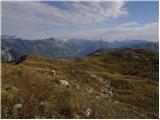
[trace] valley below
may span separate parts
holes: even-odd
[[[4,62],[1,65],[1,82],[2,86],[1,91],[1,114],[3,119],[14,118],[72,118],[79,119],[83,118],[116,119],[122,118],[126,119],[149,118],[159,118],[159,54],[158,52],[137,48],[122,48],[124,49],[101,50],[85,56],[68,59],[60,59],[43,57],[32,55],[25,55],[14,61]]]

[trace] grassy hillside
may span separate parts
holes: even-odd
[[[2,64],[2,104],[2,118],[158,118],[159,112],[158,108],[159,104],[159,93],[158,76],[159,60],[158,53],[148,51],[140,49],[124,49],[122,50],[101,51],[85,57],[70,60],[56,59],[50,59],[42,57],[32,56],[24,56],[23,59],[17,62],[7,63]]]

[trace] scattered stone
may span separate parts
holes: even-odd
[[[111,85],[111,81],[110,80],[106,80],[99,76],[97,76],[93,74],[91,74],[91,77],[96,78],[94,79],[98,80],[104,84],[106,88],[112,90]]]
[[[134,106],[131,107],[134,109],[136,109],[136,107]]]
[[[133,57],[136,59],[140,58],[139,57],[135,55]]]
[[[93,93],[93,89],[92,88],[88,88],[86,89],[88,93],[92,94]]]
[[[72,118],[78,119],[82,118],[78,115],[76,114],[72,116],[74,117]]]
[[[93,91],[91,88],[89,91],[92,95]]]
[[[18,89],[16,87],[12,86],[5,86],[4,90],[5,88],[5,91],[9,91],[9,90],[13,91],[18,92]]]
[[[111,96],[112,97],[113,96],[113,92],[109,90],[105,89],[106,90],[102,90],[102,96]]]
[[[80,88],[80,87],[77,83],[76,88],[78,91]]]
[[[17,71],[21,71],[21,68],[19,67],[18,66]]]
[[[66,87],[69,87],[70,85],[68,81],[64,80],[58,80],[62,83],[60,84]]]
[[[91,74],[91,77],[95,78],[95,79],[100,81],[103,82],[103,78],[95,75],[93,74]]]
[[[55,76],[56,75],[56,71],[54,70],[48,70],[48,74],[50,75],[54,75]]]
[[[14,109],[16,110],[20,110],[22,108],[22,104],[19,103],[19,104],[14,105]]]
[[[103,93],[100,95],[103,97],[106,95]]]
[[[41,118],[37,116],[33,117],[36,119],[40,119]]]
[[[55,70],[51,70],[51,73],[54,75],[56,75],[56,71]]]
[[[96,98],[99,99],[100,99],[100,96],[97,95]]]
[[[52,69],[52,70],[47,67],[46,66],[46,71],[48,75],[54,75],[55,76],[56,75],[56,71]]]
[[[111,87],[111,81],[109,80],[105,80],[104,82],[106,87],[109,87],[107,88]]]
[[[114,101],[115,104],[118,104],[118,101]]]
[[[88,108],[85,112],[85,117],[87,118],[91,118],[92,112],[90,108]]]
[[[108,91],[108,93],[110,96],[114,96],[113,95],[112,91]]]

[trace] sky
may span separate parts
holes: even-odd
[[[95,40],[104,39],[109,41],[118,40],[136,39],[141,40],[154,41],[158,41],[159,34],[158,27],[159,24],[158,1],[126,1],[121,0],[117,1],[34,1],[30,2],[22,1],[3,1],[1,5],[1,16],[2,34],[15,35],[20,38],[33,40],[36,39],[43,39],[52,37],[62,39],[69,39],[74,38]]]

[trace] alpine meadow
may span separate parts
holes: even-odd
[[[159,1],[125,1],[121,0],[103,1],[42,1],[6,1],[2,0],[1,3],[1,118],[4,119],[158,119],[159,117],[159,12]]]

